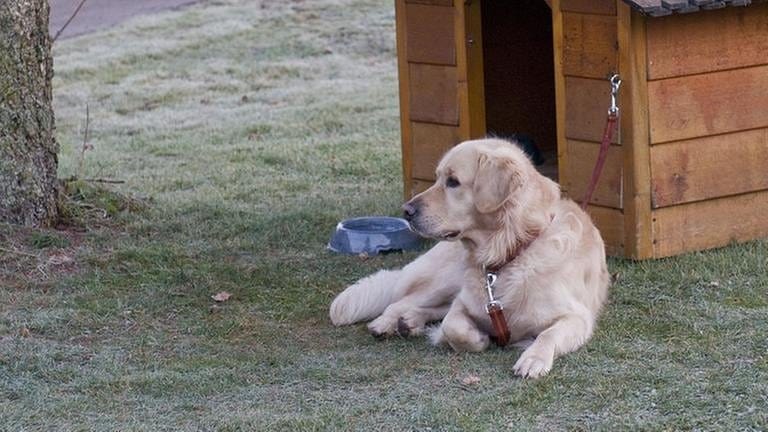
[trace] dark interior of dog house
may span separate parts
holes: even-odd
[[[555,88],[553,57],[552,17],[550,7],[542,0],[521,0],[509,1],[485,0],[481,2],[486,121],[488,135],[508,138],[515,137],[521,142],[545,175],[557,180],[557,154]]]

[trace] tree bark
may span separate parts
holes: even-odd
[[[31,226],[48,226],[55,222],[57,215],[57,161],[58,145],[53,137],[54,117],[52,107],[52,87],[53,67],[51,55],[51,40],[48,31],[49,8],[47,0],[0,0],[0,221]]]

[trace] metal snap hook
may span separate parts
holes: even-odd
[[[617,115],[619,110],[617,103],[617,98],[619,89],[622,81],[618,74],[614,74],[610,77],[609,81],[611,85],[611,105],[609,109],[609,115]]]
[[[497,279],[497,275],[490,272],[486,274],[486,283],[488,288],[493,288]]]

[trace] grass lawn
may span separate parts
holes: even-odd
[[[330,255],[324,247],[337,220],[350,216],[398,213],[401,199],[399,129],[392,1],[370,0],[241,1],[211,0],[190,8],[137,19],[113,30],[56,42],[54,93],[62,177],[110,178],[126,182],[108,186],[117,196],[83,184],[72,205],[82,216],[88,230],[34,231],[0,225],[0,430],[546,430],[764,430],[768,428],[768,242],[762,241],[652,262],[610,261],[611,271],[620,273],[594,339],[578,352],[557,360],[551,374],[537,381],[520,380],[511,371],[519,351],[493,349],[481,354],[460,354],[429,346],[424,339],[373,340],[362,325],[333,329],[326,316],[330,300],[347,284],[379,268],[399,266],[416,256],[412,253],[368,259]],[[80,169],[86,103],[90,112],[90,145]],[[224,290],[233,294],[227,302],[215,303],[210,296]]]

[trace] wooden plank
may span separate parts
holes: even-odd
[[[453,8],[418,4],[406,4],[407,57],[410,62],[417,62],[450,65],[456,65],[456,49],[454,33],[454,13]]]
[[[586,210],[599,230],[606,246],[606,254],[613,256],[624,256],[625,247],[624,242],[625,237],[624,232],[625,223],[624,222],[624,216],[620,210],[590,205]]]
[[[756,67],[654,81],[648,84],[651,138],[652,143],[659,143],[750,129],[760,128],[768,126],[768,66]]]
[[[564,12],[574,12],[588,14],[616,15],[616,0],[560,0],[560,8],[558,9],[553,6],[553,10],[560,10]]]
[[[401,140],[402,161],[403,175],[403,195],[406,200],[411,196],[412,190],[412,179],[411,175],[412,167],[412,139],[410,127],[410,91],[409,70],[406,51],[407,53],[406,10],[406,5],[405,0],[396,0],[395,4],[396,24],[396,42],[397,50],[400,112]]]
[[[617,71],[618,54],[617,47],[617,26],[615,17],[606,15],[589,15],[574,13],[563,13],[564,37],[563,70],[566,75],[603,79],[611,75]]]
[[[412,4],[423,4],[427,5],[446,6],[453,6],[453,0],[406,0],[405,3]]]
[[[483,137],[486,133],[486,121],[484,87],[483,54],[481,10],[480,1],[474,2],[458,2],[455,6],[455,25],[457,60],[457,70],[456,77],[457,81],[460,137],[464,140]]]
[[[441,66],[409,63],[409,70],[410,120],[455,125],[459,125],[459,107],[457,83],[457,67],[449,66]]]
[[[566,168],[570,162],[568,159],[568,148],[566,138],[566,102],[565,79],[563,68],[564,37],[563,32],[563,20],[562,5],[560,0],[553,0],[552,5],[553,52],[554,58],[555,98],[557,150],[557,161],[559,169],[558,178],[564,193],[568,194],[567,185],[569,181]]]
[[[754,130],[672,143],[651,147],[652,195],[653,208],[749,192],[768,189],[768,129]]]
[[[566,189],[571,197],[576,201],[581,202],[590,180],[599,151],[600,144],[598,143],[568,140],[569,154],[569,161],[567,178],[568,182]],[[622,195],[623,155],[621,146],[610,146],[601,176],[591,199],[590,203],[606,207],[617,208],[622,208]]]
[[[654,255],[660,257],[670,256],[685,252],[724,246],[730,243],[747,241],[768,236],[768,190],[752,193],[656,209],[653,213]]]
[[[715,13],[706,13],[676,16],[658,20],[648,20],[648,68],[649,76],[652,80],[738,68],[764,64],[768,64],[768,2],[745,8],[731,8]]]
[[[565,77],[565,137],[572,139],[599,142],[601,141],[607,118],[607,114],[610,103],[610,82],[606,79],[601,80],[571,77]],[[620,143],[619,134],[614,134],[613,143]]]
[[[619,41],[619,69],[623,81],[620,98],[620,119],[621,141],[624,146],[624,171],[623,194],[625,249],[625,256],[634,259],[644,259],[653,257],[651,225],[651,199],[650,146],[648,112],[648,96],[645,18],[625,4],[621,4],[618,9]]]
[[[414,145],[412,151],[412,177],[424,179],[433,180],[437,164],[445,152],[461,141],[458,128],[454,126],[447,126],[428,123],[423,123],[413,122],[411,128]]]

